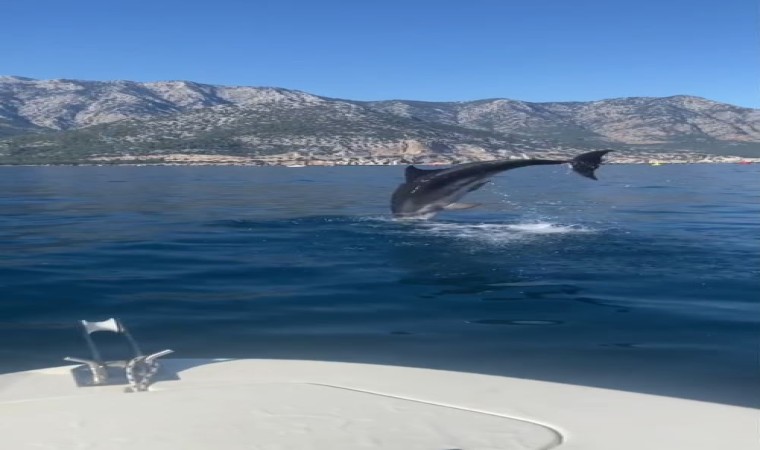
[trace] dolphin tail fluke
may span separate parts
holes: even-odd
[[[571,166],[574,171],[582,176],[595,180],[597,180],[594,171],[601,165],[603,156],[613,150],[601,150],[599,151],[595,151],[582,154],[569,161]]]

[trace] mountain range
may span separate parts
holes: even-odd
[[[183,81],[141,82],[125,81],[39,80],[24,77],[0,76],[0,163],[77,163],[97,161],[141,160],[160,161],[168,155],[213,155],[265,160],[269,159],[383,162],[457,162],[505,157],[561,155],[602,148],[618,149],[617,154],[641,155],[645,158],[671,156],[726,155],[760,158],[760,110],[729,105],[694,96],[635,97],[583,102],[528,102],[505,99],[492,99],[458,102],[430,102],[403,100],[363,101],[329,98],[284,88],[219,86]]]

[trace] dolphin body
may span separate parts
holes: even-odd
[[[391,210],[395,217],[427,219],[444,210],[454,210],[467,209],[479,205],[456,203],[465,195],[480,188],[489,182],[490,178],[504,171],[534,165],[544,165],[569,164],[575,172],[585,177],[596,180],[594,172],[601,164],[603,156],[612,150],[601,150],[582,154],[570,160],[527,159],[523,160],[501,160],[467,163],[443,169],[424,170],[409,165],[405,171],[406,181],[397,187],[391,198]]]

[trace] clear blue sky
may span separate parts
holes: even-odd
[[[175,0],[6,0],[0,10],[0,74],[47,78],[68,78],[102,80],[189,80],[216,84],[284,87],[332,97],[358,99],[467,100],[498,97],[535,101],[589,100],[629,96],[696,95],[743,106],[760,107],[760,7],[757,0],[250,0],[179,1]]]

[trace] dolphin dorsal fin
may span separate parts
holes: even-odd
[[[411,165],[405,169],[405,176],[406,182],[411,182],[422,176],[431,174],[442,171],[447,169],[421,169]]]

